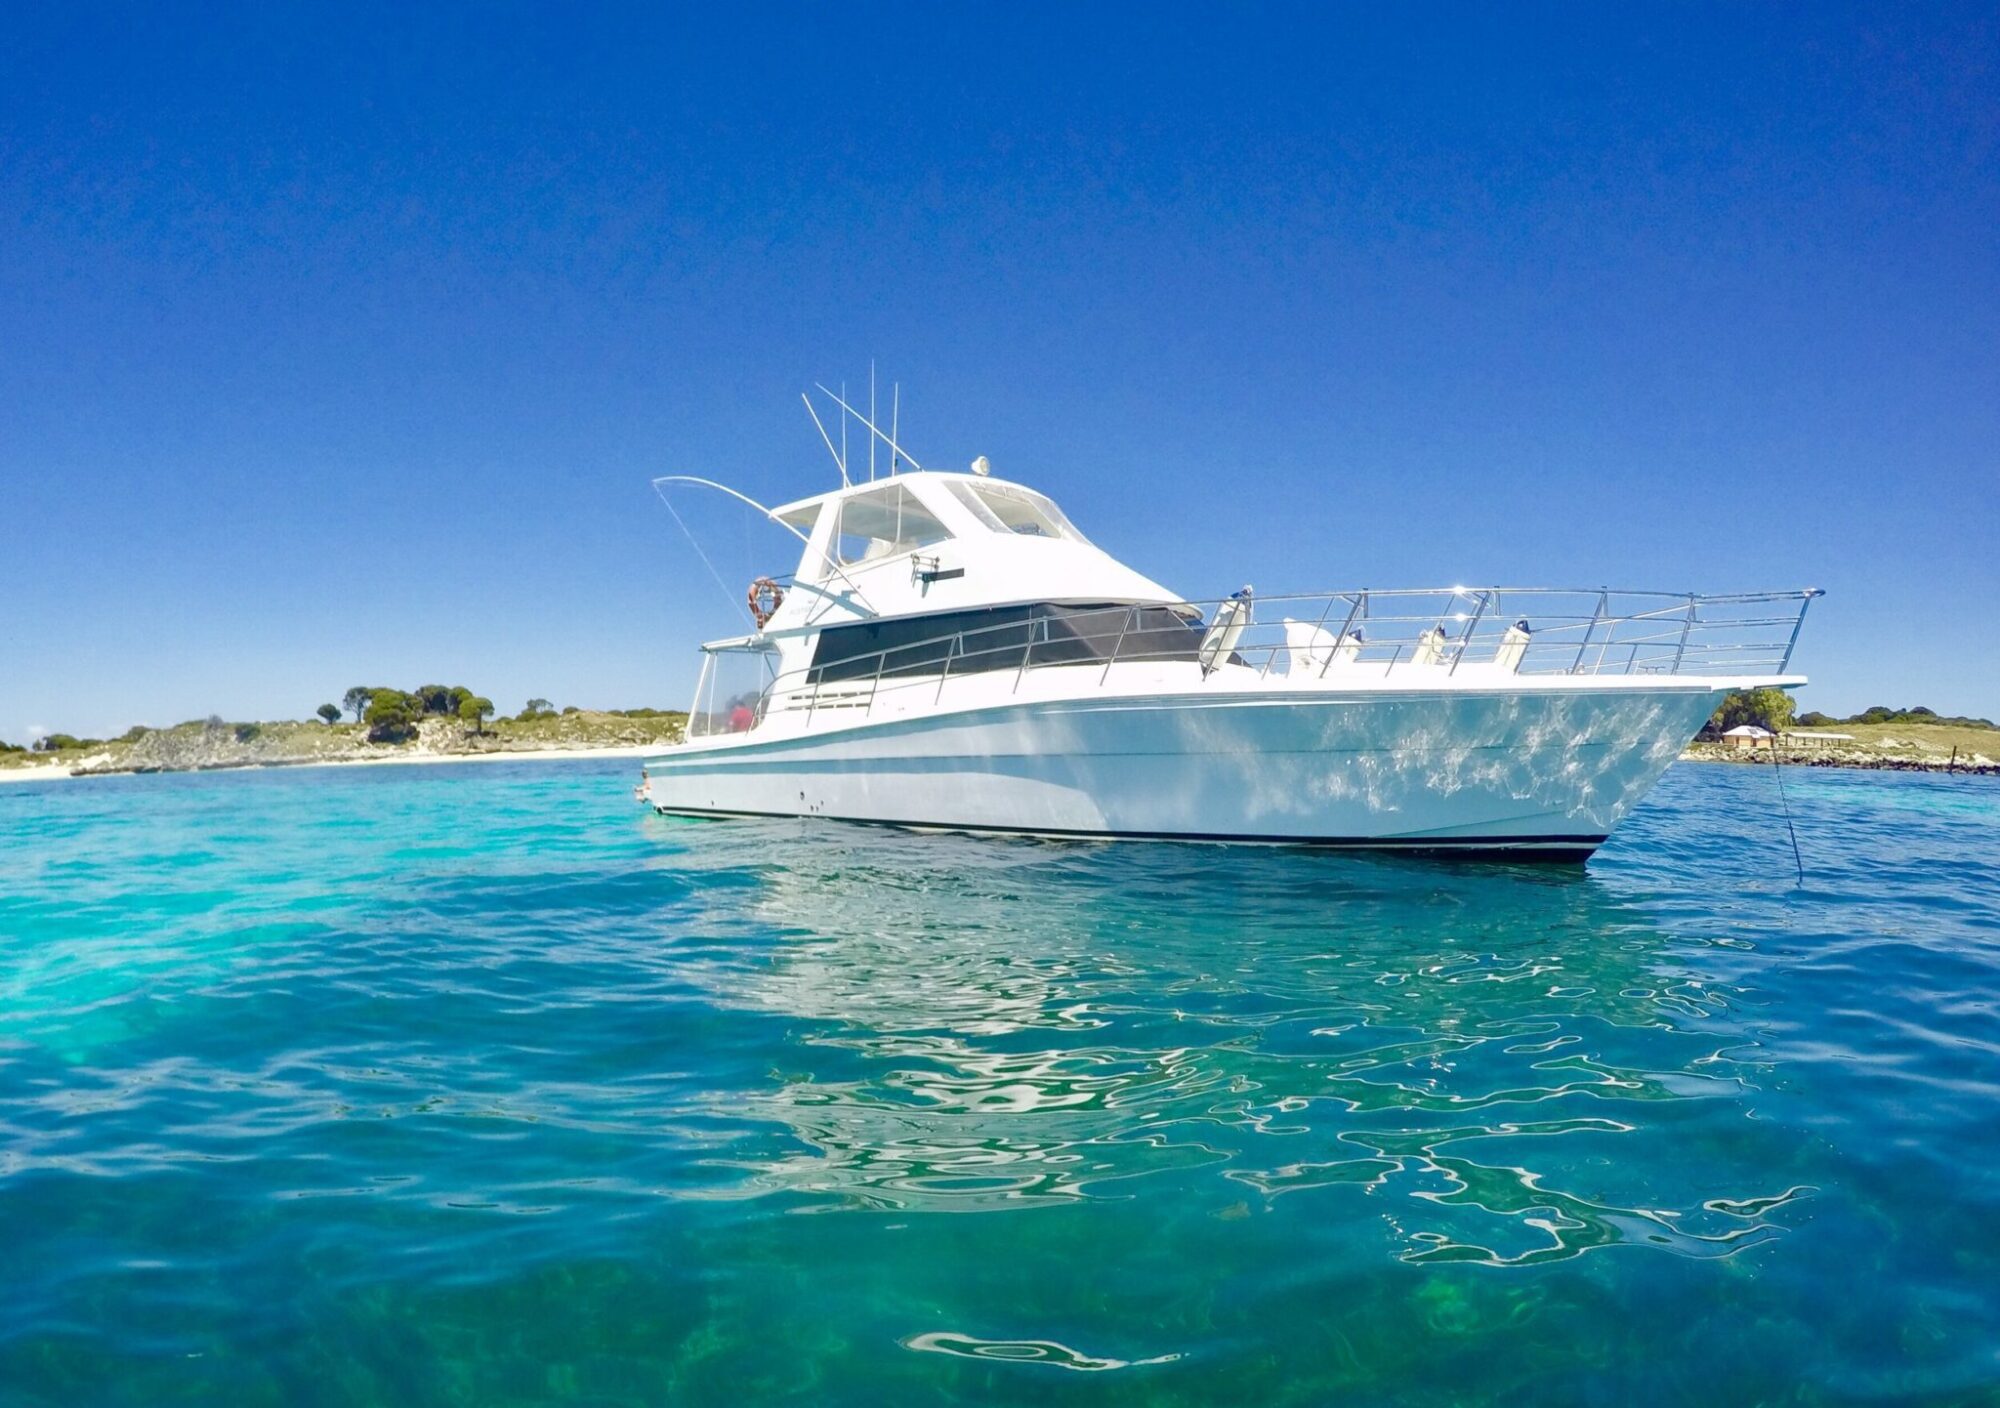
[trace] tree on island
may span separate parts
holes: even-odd
[[[346,691],[342,701],[344,709],[353,717],[356,722],[362,722],[373,692],[369,687],[353,687]]]
[[[341,708],[331,703],[324,703],[316,710],[316,714],[330,727],[339,721],[341,714]]]
[[[492,701],[461,685],[425,684],[410,692],[384,687],[358,687],[348,691],[344,702],[351,711],[361,706],[356,717],[368,726],[367,739],[371,742],[403,743],[413,736],[426,718],[457,718],[471,725],[475,733],[485,734],[484,722],[497,713]]]
[[[484,735],[483,720],[495,714],[495,707],[491,700],[478,696],[468,696],[460,702],[458,709],[459,718],[472,725],[475,733]]]
[[[551,701],[539,697],[528,700],[518,716],[522,721],[530,721],[551,715],[555,711]]]
[[[446,686],[438,684],[425,684],[418,687],[413,693],[421,712],[427,715],[451,716],[457,714],[465,700],[474,697],[471,691],[463,686]]]
[[[363,719],[369,730],[367,735],[368,741],[401,743],[412,735],[423,712],[420,699],[401,691],[389,689],[377,689],[370,692],[370,700]]]
[[[1731,692],[1709,720],[1709,728],[1717,733],[1741,726],[1757,726],[1778,734],[1793,726],[1795,704],[1790,695],[1781,689],[1767,687],[1752,690]]]

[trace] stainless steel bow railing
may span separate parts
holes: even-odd
[[[1818,589],[1714,595],[1592,589],[1453,587],[1250,597],[1239,634],[1196,679],[1241,681],[1249,675],[1282,681],[1491,676],[1496,670],[1519,675],[1657,675],[1731,677],[1781,674],[1788,670],[1805,614]],[[888,697],[908,707],[925,699],[939,702],[949,681],[1011,672],[1015,691],[1026,674],[1054,668],[1096,670],[1102,686],[1115,666],[1175,662],[1197,665],[1219,617],[1236,597],[1212,601],[1078,606],[1053,602],[1047,615],[940,633],[827,664],[811,664],[783,672],[717,708],[709,671],[689,727],[689,735],[752,730],[777,711],[866,716]],[[742,644],[766,647],[774,637],[754,637]]]

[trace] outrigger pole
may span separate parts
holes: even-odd
[[[844,456],[835,450],[833,444],[807,394],[802,392],[801,397],[830,454],[834,459],[841,478],[843,487],[850,487]]]

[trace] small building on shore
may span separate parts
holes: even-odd
[[[1720,736],[1725,745],[1741,750],[1775,746],[1775,736],[1771,731],[1758,726],[1745,724],[1725,731]]]

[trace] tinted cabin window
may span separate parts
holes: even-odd
[[[1112,659],[1194,660],[1203,630],[1165,606],[1130,606],[1112,603],[1038,603],[859,623],[828,628],[819,637],[809,675],[809,683],[873,678],[939,674],[948,667],[953,675],[1045,665],[1099,662]]]

